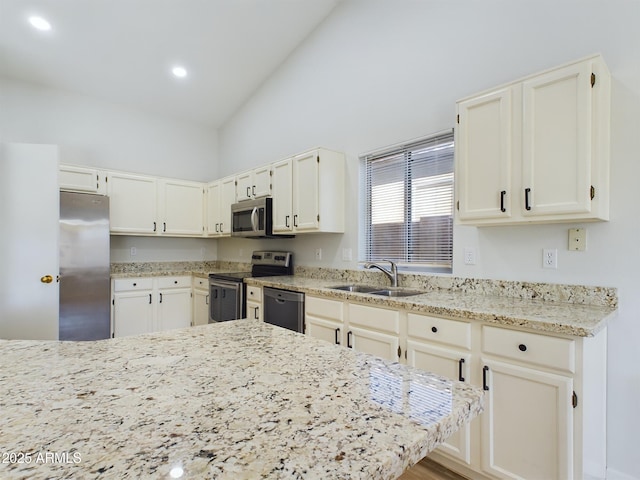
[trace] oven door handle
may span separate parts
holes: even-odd
[[[252,231],[255,232],[258,230],[257,221],[258,223],[258,207],[254,207],[251,213],[251,223]]]

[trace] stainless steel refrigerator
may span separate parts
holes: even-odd
[[[110,243],[109,220],[109,197],[91,194],[60,192],[60,231],[59,244],[60,248],[59,261],[60,274],[59,297],[59,340],[93,340],[111,338],[110,313]]]

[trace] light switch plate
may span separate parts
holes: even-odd
[[[568,249],[571,251],[586,251],[586,228],[575,228],[573,229],[569,229],[568,244]]]

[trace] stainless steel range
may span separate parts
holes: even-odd
[[[213,273],[209,274],[210,305],[209,314],[209,323],[246,318],[246,286],[243,279],[250,277],[293,275],[293,257],[291,252],[277,251],[254,251],[251,260],[252,268],[251,272],[233,272]]]

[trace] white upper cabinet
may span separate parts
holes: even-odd
[[[343,154],[323,149],[315,149],[274,164],[273,172],[274,233],[334,232],[339,233],[344,232],[345,159]]]
[[[107,188],[110,201],[110,233],[121,234],[154,235],[158,233],[157,208],[157,187],[156,178],[120,172],[109,172],[107,179]]]
[[[107,178],[107,189],[110,200],[110,229],[113,234],[148,235],[183,236],[202,236],[204,232],[203,224],[204,218],[204,187],[201,183],[139,175],[120,172],[109,172]]]
[[[160,218],[162,218],[162,228],[161,233],[169,235],[178,235],[199,236],[204,234],[204,186],[200,183],[169,179],[162,179],[158,181],[159,195]]]
[[[271,195],[271,165],[267,165],[256,169],[239,174],[236,178],[237,185],[236,188],[238,202],[254,199]]]
[[[217,237],[223,236],[228,237],[231,233],[231,205],[236,202],[236,176],[223,178],[207,185],[207,235]]]
[[[609,220],[609,133],[610,75],[601,57],[593,56],[460,101],[457,106],[459,126],[456,130],[457,219],[460,223],[480,225],[533,222],[538,223],[595,220]]]
[[[60,164],[59,169],[58,183],[60,190],[66,191],[102,194],[106,194],[105,177],[105,173],[100,170],[94,168],[71,165],[66,165]]]

